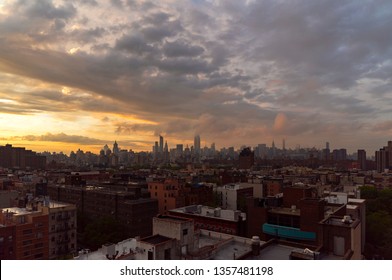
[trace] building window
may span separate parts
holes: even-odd
[[[188,233],[188,229],[183,229],[183,236],[186,236]]]
[[[23,230],[23,235],[33,234],[31,233],[33,232],[32,229],[26,229],[28,230]]]
[[[23,240],[23,244],[22,242],[23,246],[32,244],[32,240],[25,240],[24,242]]]

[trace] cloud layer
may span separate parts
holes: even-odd
[[[321,147],[326,140],[337,147],[376,149],[391,137],[389,116],[392,103],[392,37],[387,35],[392,23],[392,4],[388,1],[338,1],[141,1],[134,0],[90,1],[20,1],[4,1],[0,10],[0,113],[7,122],[7,116],[24,114],[34,119],[35,114],[45,112],[61,117],[62,113],[94,114],[101,120],[109,113],[124,116],[117,120],[108,119],[99,123],[107,130],[105,137],[112,139],[119,135],[139,134],[147,140],[162,132],[171,142],[191,140],[197,132],[206,143],[216,142],[219,146],[265,143],[270,144],[273,139],[286,138],[287,146],[304,145]],[[81,134],[77,129],[69,135]],[[98,134],[91,138],[102,139]]]

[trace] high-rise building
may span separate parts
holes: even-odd
[[[212,155],[214,155],[216,150],[215,143],[212,143],[210,148]]]
[[[159,151],[158,141],[155,141],[154,154],[155,159],[158,157]]]
[[[377,171],[381,173],[382,171],[383,173],[385,169],[392,169],[392,141],[388,141],[388,144],[375,153]]]
[[[362,149],[359,149],[357,152],[357,160],[359,169],[364,170],[366,170],[366,151]]]
[[[194,151],[196,155],[200,155],[200,151],[201,145],[200,136],[198,135],[197,134],[194,138]]]
[[[178,158],[182,156],[183,154],[183,144],[177,144],[176,147],[176,158]]]
[[[164,140],[162,136],[160,134],[159,137],[159,153],[163,154],[161,153],[163,153],[164,146],[163,142],[164,144]]]
[[[25,148],[21,147],[13,147],[9,144],[4,146],[0,146],[0,167],[9,168],[17,168],[24,169],[28,168],[35,169],[45,169],[46,165],[46,157],[44,156],[38,155],[34,152],[30,150],[26,150]]]
[[[272,146],[272,156],[275,157],[276,155],[276,147],[273,139]]]
[[[116,155],[120,154],[119,153],[119,148],[117,142],[115,141],[113,145],[113,153]]]

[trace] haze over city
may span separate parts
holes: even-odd
[[[391,77],[392,37],[388,36],[392,22],[392,3],[388,1],[232,1],[139,1],[135,0],[89,1],[0,1],[0,146],[9,143],[38,151],[68,151],[80,148],[97,152],[106,144],[110,144],[116,139],[123,148],[130,148],[136,151],[149,150],[161,133],[172,147],[178,143],[192,143],[195,135],[201,135],[202,145],[233,146],[280,143],[284,137],[288,149],[297,145],[322,148],[328,140],[333,148],[346,148],[350,152],[365,148],[370,155],[392,137],[392,90]]]

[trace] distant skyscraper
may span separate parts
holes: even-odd
[[[176,156],[177,158],[182,156],[183,154],[183,144],[177,144],[176,147]]]
[[[276,153],[276,149],[275,144],[273,139],[272,146],[272,156],[275,157]]]
[[[194,148],[195,154],[200,155],[200,146],[201,148],[200,141],[201,143],[200,139],[200,136],[198,135],[197,134],[194,138]]]
[[[164,145],[163,147],[164,140],[162,136],[160,134],[159,137],[159,153],[162,153],[163,151]]]
[[[386,168],[387,169],[392,169],[392,141],[388,141],[388,145],[386,146],[385,146],[375,153],[377,169],[378,172],[384,172]]]
[[[116,156],[117,155],[119,154],[119,150],[117,142],[115,141],[113,145],[113,152]]]
[[[329,142],[326,142],[326,147],[323,151],[323,160],[327,160],[326,161],[330,160],[330,147]]]
[[[159,153],[159,150],[158,141],[155,141],[154,154],[154,155],[156,159]]]
[[[357,152],[357,160],[359,168],[359,169],[364,170],[366,170],[366,151],[361,149],[360,148]]]

